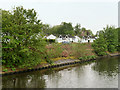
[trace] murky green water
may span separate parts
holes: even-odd
[[[113,57],[109,58],[106,58],[95,61],[89,62],[90,63],[78,64],[73,66],[67,67],[55,68],[47,70],[37,71],[30,72],[18,74],[5,76],[2,78],[3,83],[2,81],[3,88],[118,88],[118,57]]]

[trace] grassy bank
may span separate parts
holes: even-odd
[[[75,43],[67,44],[62,44],[55,43],[47,45],[46,46],[46,58],[44,58],[44,53],[43,55],[43,59],[42,57],[41,62],[38,62],[40,63],[34,66],[28,67],[15,67],[9,68],[11,67],[6,67],[4,64],[2,67],[2,71],[5,72],[12,72],[21,70],[30,69],[37,67],[41,67],[46,65],[49,64],[54,64],[56,61],[65,60],[71,59],[72,60],[78,59],[81,60],[94,59],[96,56],[96,54],[94,53],[90,43],[89,44],[87,43],[82,44],[78,43],[79,44]]]
[[[44,57],[41,61],[40,64],[35,65],[37,66],[26,67],[19,68],[21,67],[15,67],[11,68],[7,67],[4,65],[2,67],[2,71],[4,71],[0,73],[4,73],[2,74],[7,73],[19,71],[23,71],[28,69],[32,69],[45,67],[54,65],[58,65],[63,63],[63,64],[79,62],[90,60],[93,60],[97,58],[98,57],[94,52],[93,48],[91,47],[91,43],[86,43],[82,44],[78,43],[77,45],[77,43],[67,44],[60,44],[56,43],[58,44],[53,43],[53,44],[46,45],[46,60]],[[118,52],[112,53],[107,52],[108,55],[111,56],[118,55]]]
[[[49,58],[53,58],[64,57],[74,57],[76,59],[80,57],[87,56],[95,55],[95,53],[94,53],[92,48],[91,45],[91,44],[86,43],[82,44],[78,43],[73,43],[71,44],[51,44],[46,46],[47,50],[47,54]]]

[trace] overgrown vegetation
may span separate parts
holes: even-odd
[[[89,56],[87,56],[79,57],[79,60],[85,60],[96,59],[97,56],[93,55]]]
[[[49,58],[53,58],[64,57],[73,57],[77,59],[77,58],[86,56],[90,56],[94,55],[93,51],[90,44],[82,44],[78,43],[77,45],[77,43],[67,44],[57,44],[53,43],[55,44],[47,45],[47,54]]]
[[[63,55],[61,54],[63,50],[61,47],[61,44],[53,43],[51,45],[47,45],[46,47],[47,49],[47,53],[49,60],[51,58],[55,58],[60,57]]]
[[[73,47],[72,50],[73,56],[75,56],[77,58],[89,55],[93,55],[93,53],[91,49],[92,49],[90,44],[83,43],[85,44],[73,44],[72,47]]]
[[[104,27],[104,30],[99,31],[99,38],[97,40],[96,39],[92,45],[96,54],[100,56],[108,54],[106,53],[109,52],[113,53],[117,51],[120,51],[120,47],[118,46],[120,46],[120,42],[118,42],[118,33],[120,33],[120,29],[118,27],[117,29],[112,26],[109,27],[108,25],[105,29]]]

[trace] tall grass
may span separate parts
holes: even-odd
[[[73,43],[71,44],[56,44],[58,43],[54,44],[56,43],[48,45],[47,46],[47,54],[49,58],[65,57],[69,57],[72,56],[76,58],[87,56],[94,55],[94,53],[92,51],[91,45],[89,44]]]
[[[47,54],[48,58],[55,58],[63,56],[62,55],[61,52],[62,54],[63,49],[62,49],[60,44],[58,44],[54,43],[54,44],[47,45]]]

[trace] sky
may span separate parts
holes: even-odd
[[[112,25],[116,27],[118,27],[118,1],[120,0],[0,0],[0,8],[2,8],[4,10],[12,10],[12,8],[18,6],[22,6],[26,9],[30,9],[34,8],[36,11],[38,15],[38,19],[39,19],[45,24],[50,24],[50,26],[58,25],[62,23],[60,22],[71,22],[74,27],[77,23],[81,24],[81,27],[85,27],[87,29],[91,29],[94,34],[98,31],[103,29],[107,25]]]

